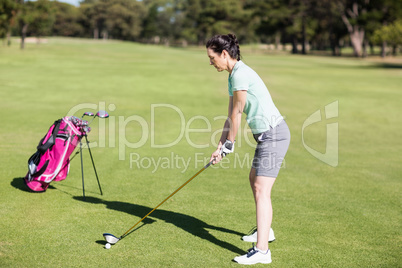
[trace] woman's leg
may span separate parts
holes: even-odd
[[[256,202],[255,191],[255,186],[254,188],[256,174],[256,170],[255,168],[251,168],[249,176],[250,185],[252,190],[255,202]]]
[[[268,250],[269,232],[272,221],[272,214],[271,194],[271,190],[276,178],[271,177],[259,176],[255,176],[255,170],[253,167],[250,172],[249,178],[255,201],[256,207],[257,229],[257,242],[256,247],[261,250],[264,251]]]

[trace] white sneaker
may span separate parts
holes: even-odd
[[[271,255],[271,251],[269,250],[265,253],[261,251],[254,246],[253,247],[249,249],[247,254],[240,256],[234,258],[234,259],[237,263],[242,264],[248,265],[260,263],[267,264],[272,262]]]
[[[251,234],[242,237],[242,240],[248,242],[252,242],[256,243],[257,241],[257,229],[255,228],[250,232]],[[274,232],[272,228],[270,228],[269,235],[269,242],[271,242],[275,241],[275,237]]]

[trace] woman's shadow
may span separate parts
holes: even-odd
[[[216,226],[210,225],[194,217],[180,213],[164,210],[156,209],[151,215],[143,220],[142,223],[147,224],[155,222],[152,218],[156,218],[172,224],[193,235],[238,254],[244,254],[244,250],[241,249],[227,242],[218,239],[209,233],[208,229],[215,230],[240,236],[244,234],[232,230]],[[140,205],[116,201],[108,201],[93,197],[86,197],[85,202],[96,204],[104,204],[107,208],[127,213],[141,218],[143,217],[152,210],[152,208]],[[73,198],[80,201],[84,201],[81,196],[76,196]]]

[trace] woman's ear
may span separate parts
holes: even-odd
[[[228,56],[229,58],[229,53],[225,50],[224,51],[223,49],[222,54],[225,60]]]

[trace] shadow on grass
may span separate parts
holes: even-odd
[[[378,63],[377,66],[382,68],[391,69],[402,69],[402,64],[394,63]]]
[[[15,188],[25,192],[36,193],[44,193],[42,192],[35,192],[29,189],[26,185],[24,179],[24,177],[16,177],[18,178],[13,178],[13,179],[10,184]],[[51,185],[49,185],[48,189],[57,189]]]
[[[394,63],[380,62],[373,62],[369,65],[360,66],[357,68],[368,69],[402,69],[402,64],[398,63]]]
[[[146,224],[151,224],[156,221],[151,218],[156,218],[172,224],[193,235],[238,254],[244,254],[244,250],[224,241],[218,239],[209,233],[208,229],[215,230],[240,236],[244,234],[232,230],[216,226],[210,225],[194,217],[184,214],[165,210],[157,209],[148,217],[142,221],[143,225],[137,227],[134,231],[142,227]],[[95,204],[104,204],[107,208],[126,213],[142,218],[154,208],[140,205],[116,201],[108,201],[92,197],[86,197],[85,201],[80,196],[76,196],[74,199]],[[95,241],[100,244],[101,244],[101,241]],[[130,225],[126,227],[129,229]],[[135,222],[132,223],[134,226]],[[129,235],[133,232],[132,230]]]
[[[16,177],[18,178],[13,178],[13,179],[10,184],[15,188],[25,192],[36,193],[45,193],[43,192],[37,192],[33,191],[26,186],[24,179],[24,177]],[[74,195],[70,193],[61,189],[63,187],[82,191],[82,187],[78,187],[62,184],[57,185],[62,187],[56,187],[53,185],[49,185],[47,189],[48,190],[57,190],[63,193],[72,196]],[[85,190],[85,194],[96,194],[100,195],[97,192],[86,189]]]

